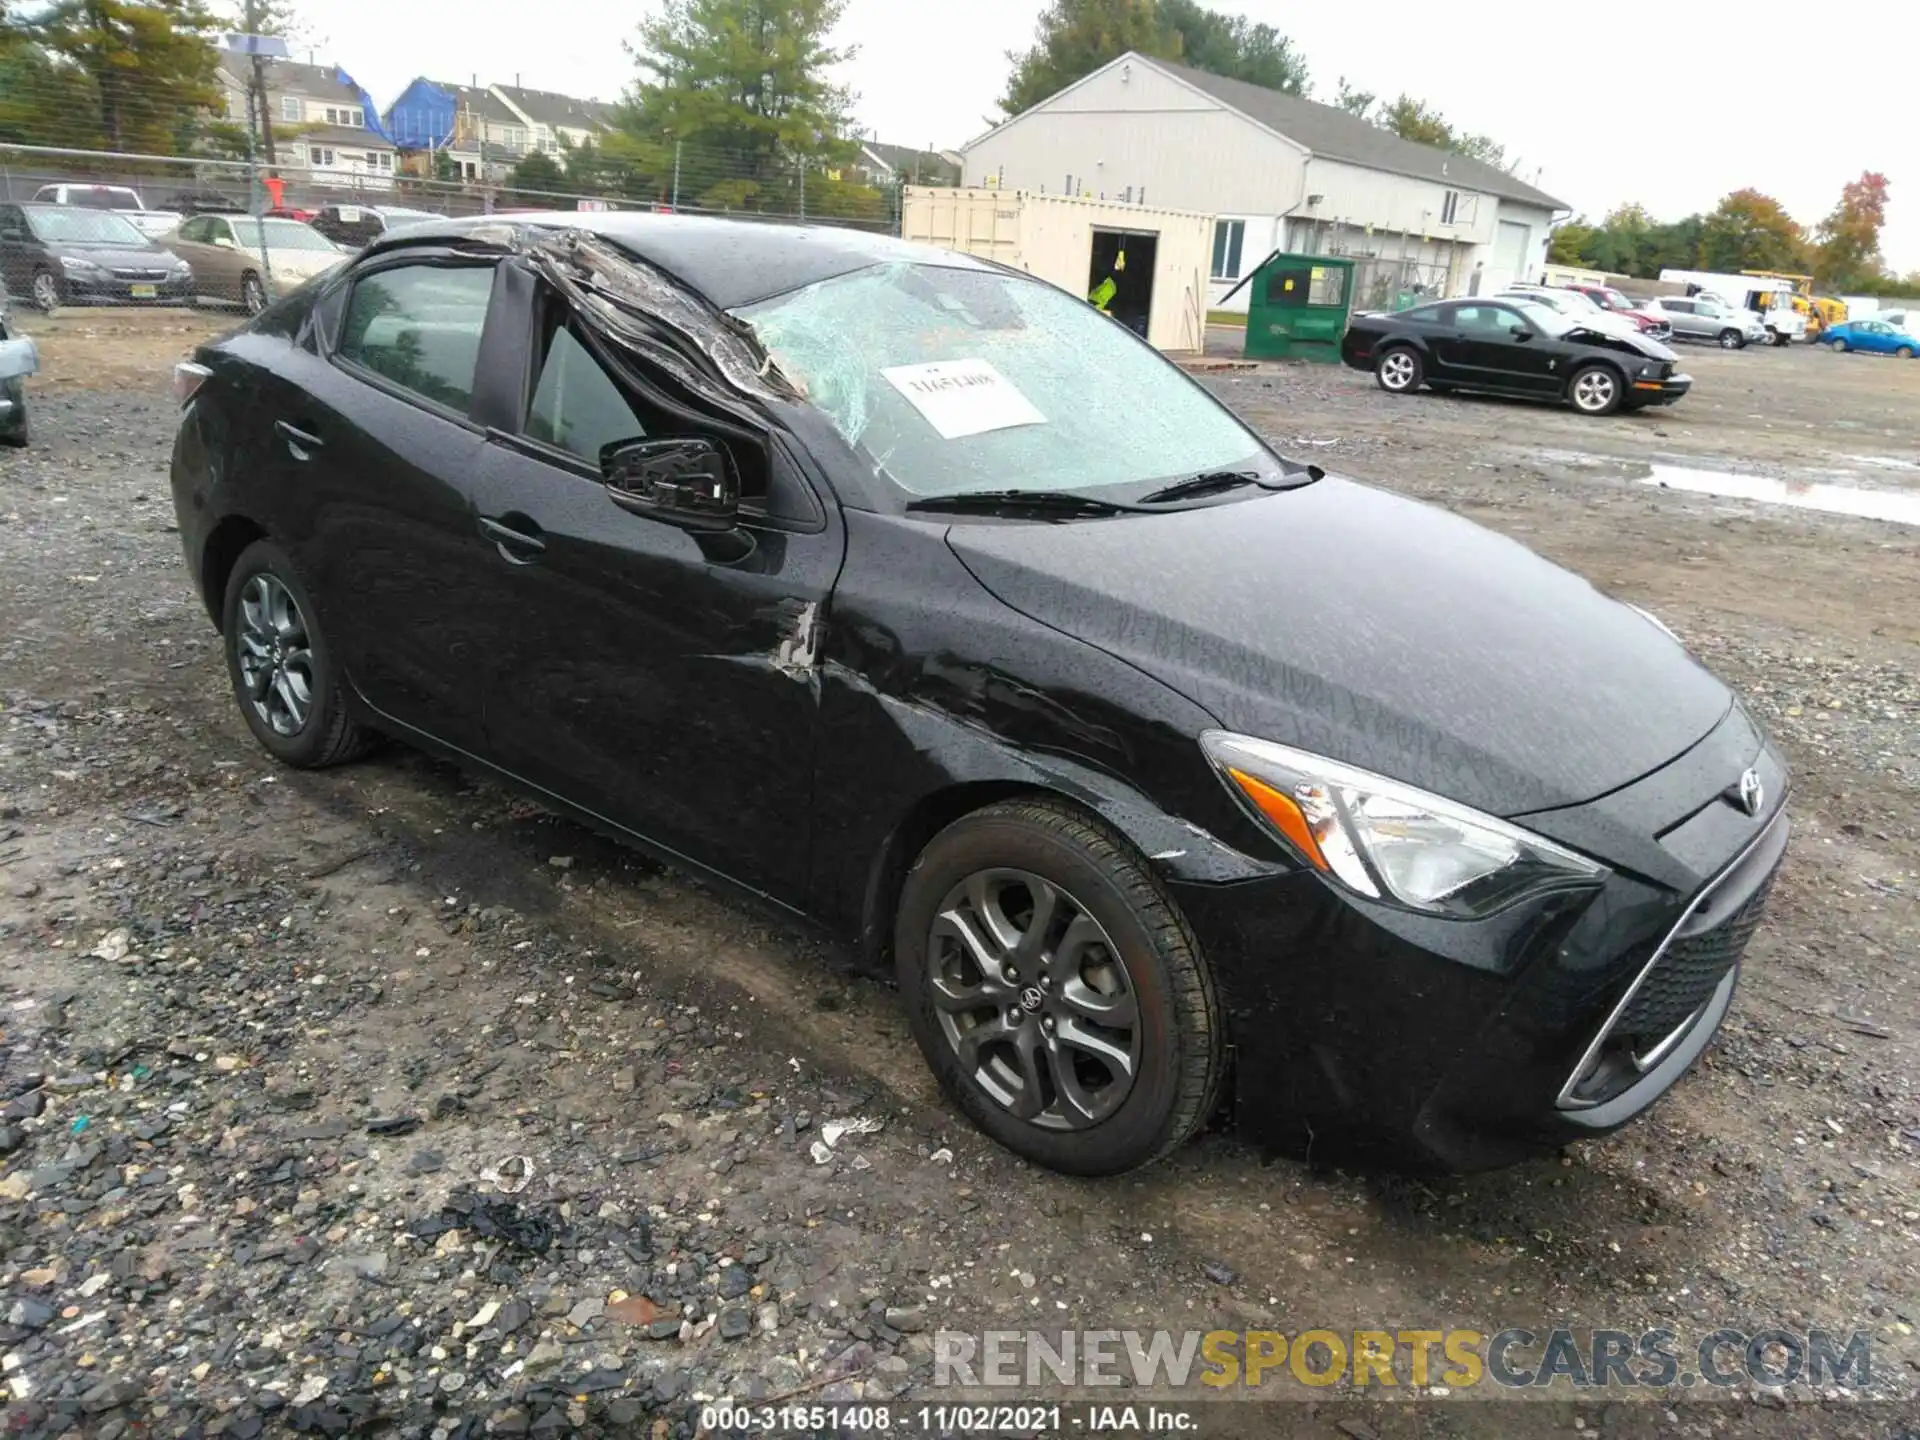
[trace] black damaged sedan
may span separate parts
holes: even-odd
[[[173,485],[188,566],[221,633],[238,710],[262,746],[291,766],[330,766],[389,736],[494,774],[586,823],[844,937],[897,976],[909,1025],[953,1102],[1008,1148],[1067,1172],[1110,1174],[1166,1155],[1224,1104],[1257,1140],[1408,1167],[1485,1167],[1622,1125],[1660,1097],[1705,1049],[1726,1011],[1788,835],[1784,765],[1746,710],[1655,621],[1514,543],[1443,511],[1287,462],[1160,355],[1071,295],[979,260],[849,232],[610,213],[449,222],[390,237],[183,363]]]
[[[1675,403],[1689,392],[1692,382],[1668,347],[1637,332],[1632,325],[1602,316],[1593,324],[1522,297],[1504,296],[1434,302],[1394,313],[1366,312],[1353,315],[1342,341],[1341,358],[1350,367],[1372,372],[1381,388],[1396,394],[1412,393],[1425,386],[1437,393],[1468,391],[1561,402],[1591,417]]]

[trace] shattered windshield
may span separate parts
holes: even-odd
[[[1132,334],[1084,302],[1044,283],[1000,272],[898,262],[831,279],[738,311],[786,374],[880,472],[916,496],[990,490],[1058,491],[1155,482],[1220,470],[1274,468],[1275,462],[1254,436]]]

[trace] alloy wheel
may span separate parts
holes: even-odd
[[[1415,363],[1412,357],[1403,351],[1393,351],[1380,361],[1380,375],[1385,386],[1392,390],[1404,390],[1411,385],[1415,370]]]
[[[1733,349],[1740,348],[1743,344],[1743,337],[1737,332],[1730,329],[1722,332],[1718,339],[1722,349]]]
[[[312,645],[305,618],[288,587],[270,572],[252,575],[242,592],[233,643],[246,698],[259,719],[275,733],[289,738],[304,731],[311,713],[314,687]]]
[[[31,283],[31,294],[35,306],[42,311],[50,313],[58,306],[59,298],[58,283],[51,272],[42,270],[35,275]]]
[[[1611,405],[1617,392],[1617,386],[1612,376],[1601,370],[1590,370],[1579,377],[1575,384],[1573,397],[1577,408],[1587,412],[1599,412]]]
[[[1026,870],[994,869],[972,873],[949,891],[933,919],[927,956],[931,998],[940,1031],[975,1087],[1011,1114],[1042,1129],[1079,1131],[1101,1123],[1122,1106],[1141,1066],[1139,1005],[1124,962],[1102,924],[1066,889]]]
[[[242,300],[245,311],[250,315],[257,315],[266,307],[267,299],[262,283],[258,277],[250,273],[243,278],[242,287]]]
[[[1832,343],[1832,347],[1836,353],[1844,353],[1850,348],[1846,339],[1837,337]]]

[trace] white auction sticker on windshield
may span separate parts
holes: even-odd
[[[981,358],[890,367],[881,371],[887,379],[944,438],[954,439],[1005,428],[1046,423],[1046,417],[992,365]]]

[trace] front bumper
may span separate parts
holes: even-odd
[[[1638,379],[1630,382],[1633,398],[1641,404],[1666,405],[1674,403],[1689,393],[1693,382],[1691,377],[1684,373],[1676,373],[1663,379]]]
[[[65,304],[176,305],[184,303],[194,292],[192,275],[163,279],[128,279],[114,276],[84,275],[69,272],[62,276],[61,285]]]
[[[1614,863],[1601,889],[1563,894],[1472,923],[1434,919],[1348,898],[1306,871],[1228,885],[1179,884],[1174,890],[1213,965],[1236,1043],[1235,1119],[1251,1139],[1294,1153],[1409,1169],[1473,1170],[1505,1164],[1625,1125],[1661,1097],[1705,1049],[1730,1003],[1740,961],[1786,844],[1787,824],[1780,798],[1752,817],[1725,796],[1726,787],[1751,765],[1771,798],[1785,796],[1785,766],[1738,706],[1718,729],[1661,771],[1589,805],[1522,818],[1519,823]]]

